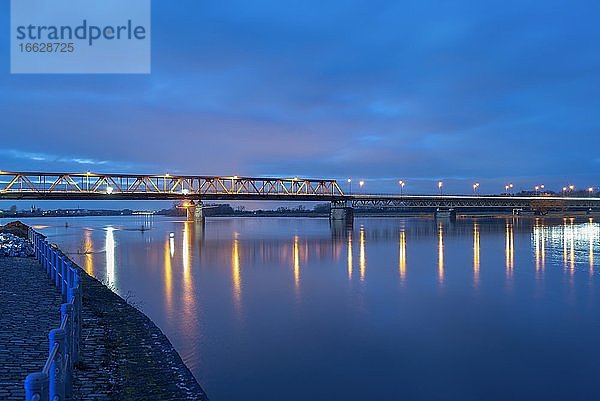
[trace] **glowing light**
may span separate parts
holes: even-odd
[[[348,183],[351,183],[352,181],[349,177],[347,180]]]
[[[362,189],[362,186],[364,186],[365,182],[361,180],[359,183],[359,185]]]
[[[189,190],[187,189],[183,189],[182,192],[183,195],[187,195],[189,194]]]
[[[107,194],[109,195],[113,193],[114,192],[114,188],[110,186],[107,186],[106,191]]]

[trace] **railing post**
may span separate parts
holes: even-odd
[[[64,329],[54,329],[49,332],[50,354],[56,343],[58,346],[58,351],[50,366],[49,375],[49,400],[54,401],[63,401],[65,398],[65,384],[64,377],[65,373],[64,369],[65,353],[65,338],[66,334]]]
[[[59,259],[59,263],[61,274],[61,292],[65,300],[66,300],[67,294],[67,271],[68,267],[64,256],[60,254]]]
[[[48,257],[47,242],[43,240],[42,247],[43,252],[42,250],[43,265],[45,269],[48,276],[50,277],[50,270],[49,268]]]
[[[48,259],[49,261],[51,278],[54,283],[56,282],[56,272],[55,268],[54,251],[49,243],[47,244],[48,248]]]
[[[37,372],[27,375],[24,385],[25,389],[25,401],[49,401],[48,396],[48,386],[49,382],[48,375],[42,372]]]
[[[70,287],[68,291],[68,297],[69,301],[72,305],[72,316],[71,320],[72,328],[72,342],[71,346],[72,354],[72,358],[73,364],[79,363],[79,350],[80,336],[79,338],[80,328],[79,317],[81,312],[81,308],[78,303],[79,293],[79,287]]]
[[[65,303],[61,305],[61,321],[66,318],[66,324],[64,329],[66,334],[65,339],[65,356],[64,360],[65,366],[65,397],[70,398],[72,390],[72,377],[73,361],[72,357],[73,353],[74,338],[73,331],[73,304],[69,303]]]
[[[54,263],[55,272],[56,276],[55,277],[55,287],[62,291],[61,280],[62,278],[60,272],[60,267],[59,262],[60,264],[60,259],[58,253],[56,249],[52,248]]]

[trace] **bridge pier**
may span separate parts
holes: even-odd
[[[330,214],[329,216],[331,221],[344,221],[349,224],[353,223],[354,214],[354,210],[352,207],[348,207],[346,201],[332,201],[330,208]]]
[[[203,204],[201,201],[195,202],[191,201],[185,206],[186,210],[187,221],[204,222],[203,209]]]

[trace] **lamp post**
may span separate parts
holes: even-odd
[[[362,192],[362,189],[365,183],[362,179],[359,183],[359,186]]]
[[[348,178],[347,181],[349,185],[349,192],[351,196],[352,193],[352,179],[350,178]]]
[[[477,194],[477,191],[480,185],[481,184],[477,182],[473,184],[473,188],[474,194]]]
[[[401,197],[403,196],[403,189],[405,185],[405,182],[402,180],[400,180],[399,183],[400,187]]]
[[[438,187],[440,195],[441,196],[443,192],[442,193],[443,183],[444,182],[440,181],[438,183]]]
[[[592,192],[593,194],[594,189],[595,188],[592,187],[588,188],[589,197],[592,197]]]
[[[562,188],[562,195],[565,196],[567,189],[566,185],[565,187]]]

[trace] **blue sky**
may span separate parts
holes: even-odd
[[[0,169],[243,175],[277,175],[364,179],[374,192],[396,192],[398,178],[407,180],[407,192],[434,193],[436,180],[445,180],[447,192],[468,193],[474,181],[481,181],[481,192],[498,193],[507,181],[525,189],[541,183],[557,189],[571,182],[581,187],[599,184],[600,104],[599,3],[592,1],[329,1],[243,1],[211,2],[194,0],[152,1],[152,75],[10,75],[9,49],[9,1],[0,3],[0,61]]]

